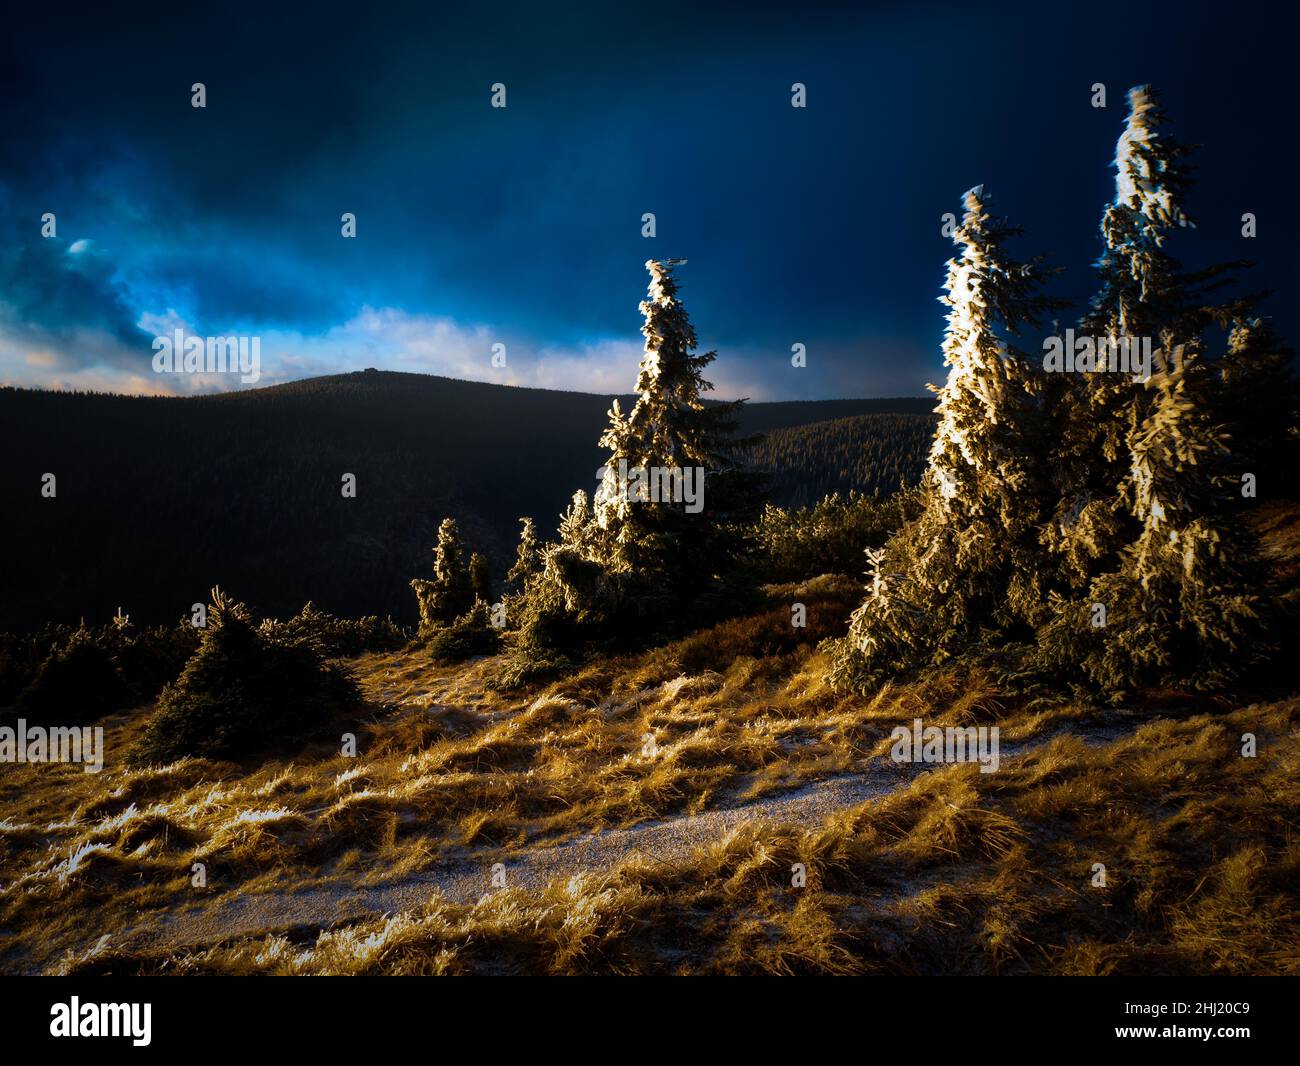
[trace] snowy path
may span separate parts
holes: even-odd
[[[635,853],[650,862],[672,863],[687,858],[697,847],[720,840],[729,830],[753,820],[812,827],[833,811],[851,807],[899,787],[912,775],[893,772],[850,775],[828,779],[783,794],[744,805],[640,824],[632,828],[603,830],[562,844],[540,845],[511,855],[497,848],[454,856],[446,865],[399,881],[363,887],[348,882],[288,892],[224,897],[194,910],[162,915],[115,937],[112,946],[132,950],[204,946],[237,937],[319,927],[392,912],[416,910],[437,894],[452,902],[471,903],[492,892],[492,864],[503,862],[507,887],[541,889],[554,879],[605,874]]]
[[[602,876],[636,853],[649,862],[677,863],[699,847],[719,841],[731,830],[750,821],[763,821],[799,827],[819,826],[828,815],[890,793],[931,768],[924,765],[898,765],[880,757],[862,772],[828,778],[787,792],[746,803],[641,824],[627,829],[607,829],[561,844],[540,844],[512,854],[491,847],[454,856],[443,866],[399,881],[360,887],[353,881],[322,885],[295,891],[225,896],[187,910],[151,915],[104,946],[133,952],[198,948],[235,938],[298,931],[309,932],[362,918],[417,909],[438,894],[452,902],[472,903],[492,891],[492,863],[503,862],[507,887],[543,888],[555,878]],[[1126,730],[1100,726],[1078,735],[1089,744],[1109,743]],[[1003,760],[1008,761],[1042,746],[1059,733],[1024,745],[1002,745]]]

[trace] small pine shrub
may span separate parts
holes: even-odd
[[[28,716],[50,713],[61,720],[89,713],[97,718],[101,713],[150,702],[167,682],[175,679],[198,645],[198,633],[185,619],[173,626],[160,626],[136,630],[126,616],[119,613],[110,623],[98,626],[49,624],[31,633],[0,633],[0,707],[15,708],[27,689],[23,711]]]
[[[15,715],[34,723],[72,725],[93,721],[107,714],[131,706],[135,701],[132,691],[115,664],[112,653],[87,628],[78,628],[64,645],[54,648],[45,659],[33,679],[23,690],[16,701]]]
[[[273,640],[252,625],[247,610],[215,589],[207,623],[198,648],[175,683],[164,688],[155,711],[129,757],[136,764],[167,763],[187,756],[232,759],[289,751],[326,727],[336,715],[359,702],[360,696],[354,681],[343,669],[326,663],[310,646]]]
[[[442,662],[460,662],[478,656],[495,654],[500,648],[500,637],[497,630],[491,625],[488,605],[479,599],[469,611],[451,625],[438,630],[429,641],[428,648],[431,657]]]
[[[130,689],[136,704],[146,703],[154,699],[166,684],[176,679],[198,647],[200,631],[191,624],[188,618],[184,618],[173,626],[159,626],[123,633],[113,653],[113,657],[121,676]]]
[[[263,620],[259,627],[261,634],[272,641],[284,644],[308,647],[325,658],[354,657],[370,652],[389,651],[402,647],[407,641],[409,634],[391,620],[369,615],[359,619],[339,618],[321,610],[309,601],[294,618],[284,622],[273,619]]]
[[[437,544],[435,550],[434,579],[414,579],[409,583],[417,598],[420,618],[419,632],[422,637],[431,635],[441,627],[452,624],[474,605],[473,581],[464,553],[458,528],[454,519],[445,518],[440,525]]]
[[[0,632],[0,707],[11,707],[21,694],[32,682],[53,649],[65,643],[75,630],[68,627],[48,625],[41,630],[33,633]]]

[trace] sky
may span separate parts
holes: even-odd
[[[1015,251],[1052,256],[1054,291],[1082,307],[1091,291],[1101,211],[1114,192],[1113,156],[1129,86],[1150,82],[1163,92],[1175,136],[1201,145],[1189,210],[1198,223],[1171,248],[1189,267],[1240,257],[1256,260],[1248,288],[1276,290],[1263,306],[1286,338],[1296,342],[1297,238],[1292,37],[1279,6],[1103,3],[974,7],[968,4],[518,5],[368,4],[352,12],[268,3],[76,11],[49,3],[8,15],[0,58],[0,384],[140,393],[208,392],[250,387],[236,376],[155,373],[153,340],[175,334],[259,337],[263,368],[257,385],[373,367],[588,392],[630,392],[636,379],[646,259],[686,258],[678,277],[719,397],[764,400],[917,395],[942,378],[940,288],[952,246],[940,227],[968,187],[984,183],[997,210],[1028,231]],[[1244,212],[1257,216],[1257,237],[1242,238]],[[193,83],[204,83],[207,107],[190,106]],[[793,83],[805,84],[807,107],[791,107]],[[805,345],[807,366],[791,367],[791,345]],[[356,237],[341,236],[343,212],[356,216]],[[506,107],[491,107],[493,84],[506,85]],[[1092,107],[1093,84],[1106,85],[1107,107]],[[55,214],[56,236],[41,236],[44,213]],[[642,236],[644,213],[655,214],[655,237]]]

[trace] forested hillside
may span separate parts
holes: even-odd
[[[874,413],[773,430],[754,449],[755,462],[770,473],[772,497],[784,506],[809,507],[831,493],[846,494],[851,491],[891,493],[903,485],[915,485],[923,471],[935,424],[933,415],[914,413]]]
[[[575,486],[593,486],[604,455],[595,443],[613,397],[469,382],[423,375],[366,371],[217,396],[160,398],[0,389],[0,488],[7,505],[0,535],[7,563],[0,598],[0,628],[27,628],[47,621],[106,620],[120,606],[139,622],[176,620],[218,583],[270,614],[290,616],[308,600],[348,617],[374,613],[414,622],[415,604],[407,582],[429,571],[440,519],[453,515],[469,540],[492,556],[498,578],[512,556],[519,515],[533,515],[542,530],[552,529]],[[902,399],[748,404],[738,431],[751,434],[879,411],[929,411],[932,399]],[[356,498],[342,495],[344,474],[356,475]],[[54,473],[56,496],[42,497],[42,477]],[[799,458],[802,478],[815,458]]]

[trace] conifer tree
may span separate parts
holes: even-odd
[[[507,574],[507,582],[519,589],[523,588],[529,579],[539,571],[541,566],[541,544],[536,532],[534,520],[530,517],[519,518],[521,525],[520,539],[517,549],[516,560]]]
[[[1040,637],[1040,660],[1068,672],[1073,666],[1104,690],[1117,694],[1141,683],[1183,684],[1195,688],[1220,688],[1264,655],[1265,574],[1256,555],[1254,538],[1244,529],[1231,527],[1215,513],[1209,461],[1225,447],[1223,429],[1212,421],[1209,391],[1215,380],[1193,350],[1182,347],[1157,353],[1157,366],[1145,387],[1148,394],[1147,412],[1126,437],[1130,469],[1121,491],[1139,528],[1137,538],[1123,550],[1114,569],[1093,579],[1083,600],[1063,601]]]
[[[1165,117],[1154,90],[1142,86],[1129,92],[1130,113],[1116,153],[1117,195],[1103,217],[1102,287],[1082,327],[1102,339],[1151,342],[1155,366],[1148,382],[1098,366],[1065,410],[1062,499],[1045,538],[1067,561],[1064,585],[1073,588],[1055,604],[1056,616],[1040,633],[1039,657],[1056,668],[1078,667],[1092,681],[1112,692],[1155,679],[1206,687],[1221,685],[1259,652],[1262,577],[1251,536],[1243,529],[1229,529],[1219,517],[1223,490],[1214,484],[1228,452],[1229,431],[1215,417],[1226,410],[1222,391],[1253,345],[1248,333],[1238,332],[1219,366],[1206,360],[1206,327],[1249,309],[1253,298],[1211,304],[1205,295],[1234,263],[1186,275],[1164,246],[1171,231],[1192,224],[1181,202],[1190,184],[1183,161],[1187,150],[1163,132]]]
[[[730,438],[739,403],[705,405],[702,395],[712,388],[701,373],[717,353],[696,354],[697,336],[679,297],[673,270],[681,261],[647,262],[651,278],[647,299],[641,302],[645,347],[637,378],[638,399],[628,414],[616,400],[599,443],[610,451],[601,482],[592,500],[580,489],[559,522],[558,542],[543,549],[539,577],[527,586],[518,646],[523,658],[553,664],[593,642],[641,641],[705,617],[743,591],[745,564],[759,503],[758,481],[739,458],[750,443]],[[666,473],[670,499],[637,493],[638,471]]]
[[[475,551],[471,556],[468,569],[471,587],[475,602],[489,603],[491,599],[491,579],[489,562],[486,556]]]
[[[1190,339],[1188,280],[1166,246],[1171,232],[1194,225],[1183,204],[1190,182],[1185,163],[1188,148],[1167,134],[1165,112],[1154,89],[1142,86],[1130,90],[1127,123],[1116,144],[1116,195],[1105,208],[1100,227],[1104,248],[1098,264],[1100,287],[1080,325],[1080,333],[1109,344],[1146,341],[1169,350]],[[1058,502],[1053,522],[1045,529],[1045,539],[1063,563],[1058,573],[1063,584],[1077,588],[1114,563],[1116,554],[1137,535],[1137,527],[1119,494],[1129,463],[1128,434],[1144,420],[1151,398],[1131,374],[1111,372],[1106,364],[1054,386],[1056,437],[1061,443],[1056,461]]]
[[[835,679],[855,684],[885,671],[946,657],[985,627],[1001,629],[1034,625],[1042,616],[1045,598],[1036,539],[1039,519],[1034,502],[1041,498],[1046,478],[1034,460],[1041,452],[1041,431],[1031,363],[1008,339],[1057,303],[1038,294],[1042,271],[1038,259],[1023,264],[1009,257],[1004,243],[1018,231],[990,214],[982,186],[965,194],[963,221],[952,237],[960,251],[948,264],[943,302],[949,309],[943,349],[949,377],[937,392],[939,421],[921,491],[922,513],[879,552],[868,554],[872,569],[868,598],[853,615],[848,640],[836,665]]]
[[[445,518],[440,525],[437,544],[435,548],[434,577],[432,581],[421,579],[412,579],[411,586],[416,594],[420,611],[420,632],[426,634],[440,626],[450,624],[467,611],[473,604],[474,592],[468,567],[465,561],[457,524],[453,518]]]
[[[293,751],[307,737],[326,727],[337,713],[358,703],[361,695],[347,670],[325,662],[312,646],[270,638],[253,625],[249,610],[214,587],[204,629],[197,648],[176,680],[163,688],[154,711],[127,757],[136,764],[164,764],[184,757],[239,758],[255,754]]]
[[[641,331],[646,341],[636,383],[637,400],[631,412],[625,416],[616,398],[609,413],[610,422],[599,443],[610,450],[603,482],[594,499],[594,516],[599,527],[612,531],[616,541],[628,539],[631,533],[624,528],[638,501],[630,501],[619,482],[620,468],[702,466],[709,470],[725,465],[730,450],[725,439],[735,424],[731,417],[740,404],[720,404],[706,409],[701,396],[713,387],[703,376],[703,369],[716,359],[716,352],[696,353],[697,335],[679,298],[674,269],[685,260],[646,261],[651,278],[647,298],[638,306],[645,319]]]
[[[580,554],[589,554],[600,531],[597,526],[585,490],[575,490],[568,508],[561,514],[558,526],[559,544]]]
[[[743,401],[705,405],[702,396],[714,386],[703,377],[703,370],[717,358],[714,351],[696,354],[698,336],[680,299],[674,271],[685,260],[646,261],[651,278],[647,298],[642,301],[644,352],[636,381],[637,402],[626,416],[615,399],[600,445],[609,449],[603,481],[593,500],[593,517],[602,551],[612,569],[655,574],[657,580],[691,584],[715,578],[728,568],[738,550],[735,532],[740,523],[758,512],[757,482],[738,459],[741,448],[751,442],[734,440],[735,417]],[[682,501],[650,503],[637,497],[623,481],[629,471],[651,468],[702,471],[704,512],[688,513]]]

